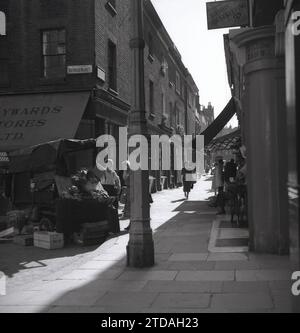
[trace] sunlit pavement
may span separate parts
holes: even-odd
[[[182,189],[169,190],[153,195],[154,202],[151,208],[151,223],[154,234],[156,265],[148,269],[134,269],[126,267],[126,247],[129,238],[127,234],[111,239],[96,249],[87,248],[65,249],[60,252],[50,252],[52,259],[46,259],[48,252],[33,249],[24,251],[24,263],[20,271],[14,267],[8,280],[8,296],[0,296],[0,312],[71,312],[122,313],[126,312],[161,313],[167,312],[178,313],[232,312],[290,312],[291,286],[288,258],[244,253],[210,253],[208,249],[213,222],[216,218],[214,210],[208,207],[206,200],[211,196],[209,178],[203,178],[196,186],[188,201],[184,201]],[[121,221],[122,230],[128,225],[128,221]],[[6,268],[9,272],[9,260],[6,256]],[[32,255],[32,260],[26,257],[26,253]]]

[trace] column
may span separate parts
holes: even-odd
[[[150,226],[149,180],[149,171],[140,171],[132,171],[130,177],[130,187],[131,217],[130,237],[127,249],[127,262],[128,266],[137,268],[150,267],[154,265],[154,246],[152,234],[152,230]],[[133,13],[134,37],[131,41],[130,45],[133,51],[134,61],[134,102],[130,117],[129,135],[143,135],[147,137],[147,124],[145,106],[144,68],[144,50],[145,46],[143,26],[143,0],[131,0]]]
[[[285,65],[283,56],[275,56],[275,26],[266,26],[260,28],[248,29],[233,38],[236,45],[244,51],[245,63],[244,68],[244,94],[242,104],[245,116],[245,137],[247,150],[248,196],[251,250],[259,253],[287,255],[289,249],[289,241],[287,207],[287,192],[286,188],[287,178],[286,128],[285,79]]]

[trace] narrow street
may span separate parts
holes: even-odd
[[[288,257],[257,255],[245,252],[245,248],[233,247],[214,249],[211,237],[215,237],[216,211],[207,205],[207,200],[211,195],[211,180],[204,177],[196,185],[188,202],[183,200],[182,189],[168,190],[153,195],[154,202],[151,208],[152,226],[154,234],[156,263],[154,267],[141,270],[126,268],[126,246],[128,242],[128,234],[123,234],[116,238],[112,238],[98,248],[68,248],[51,252],[35,248],[23,248],[11,244],[1,245],[2,256],[0,264],[0,268],[7,276],[8,291],[6,296],[0,296],[0,312],[61,312],[72,313],[76,312],[111,313],[125,312],[140,313],[162,313],[166,312],[181,313],[230,312],[291,312],[290,299],[290,290],[291,286]],[[247,231],[229,228],[223,218],[218,225],[223,224],[223,229],[219,234],[224,238],[247,238]],[[128,225],[128,221],[121,221],[122,230]]]

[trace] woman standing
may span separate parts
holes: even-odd
[[[113,169],[113,162],[112,160],[108,160],[106,169],[100,174],[100,181],[103,187],[107,193],[111,196],[116,198],[114,205],[114,206],[117,210],[118,208],[119,203],[118,198],[121,191],[121,184],[120,179],[116,172]]]

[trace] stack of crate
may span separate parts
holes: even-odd
[[[40,248],[51,250],[56,249],[60,249],[64,247],[64,235],[59,233],[53,232],[35,232],[34,235],[34,246]]]
[[[80,233],[75,233],[74,236],[74,240],[76,244],[83,246],[101,245],[106,239],[108,235],[109,231],[109,226],[108,221],[101,221],[103,222],[94,223],[90,223],[84,224],[82,225]]]

